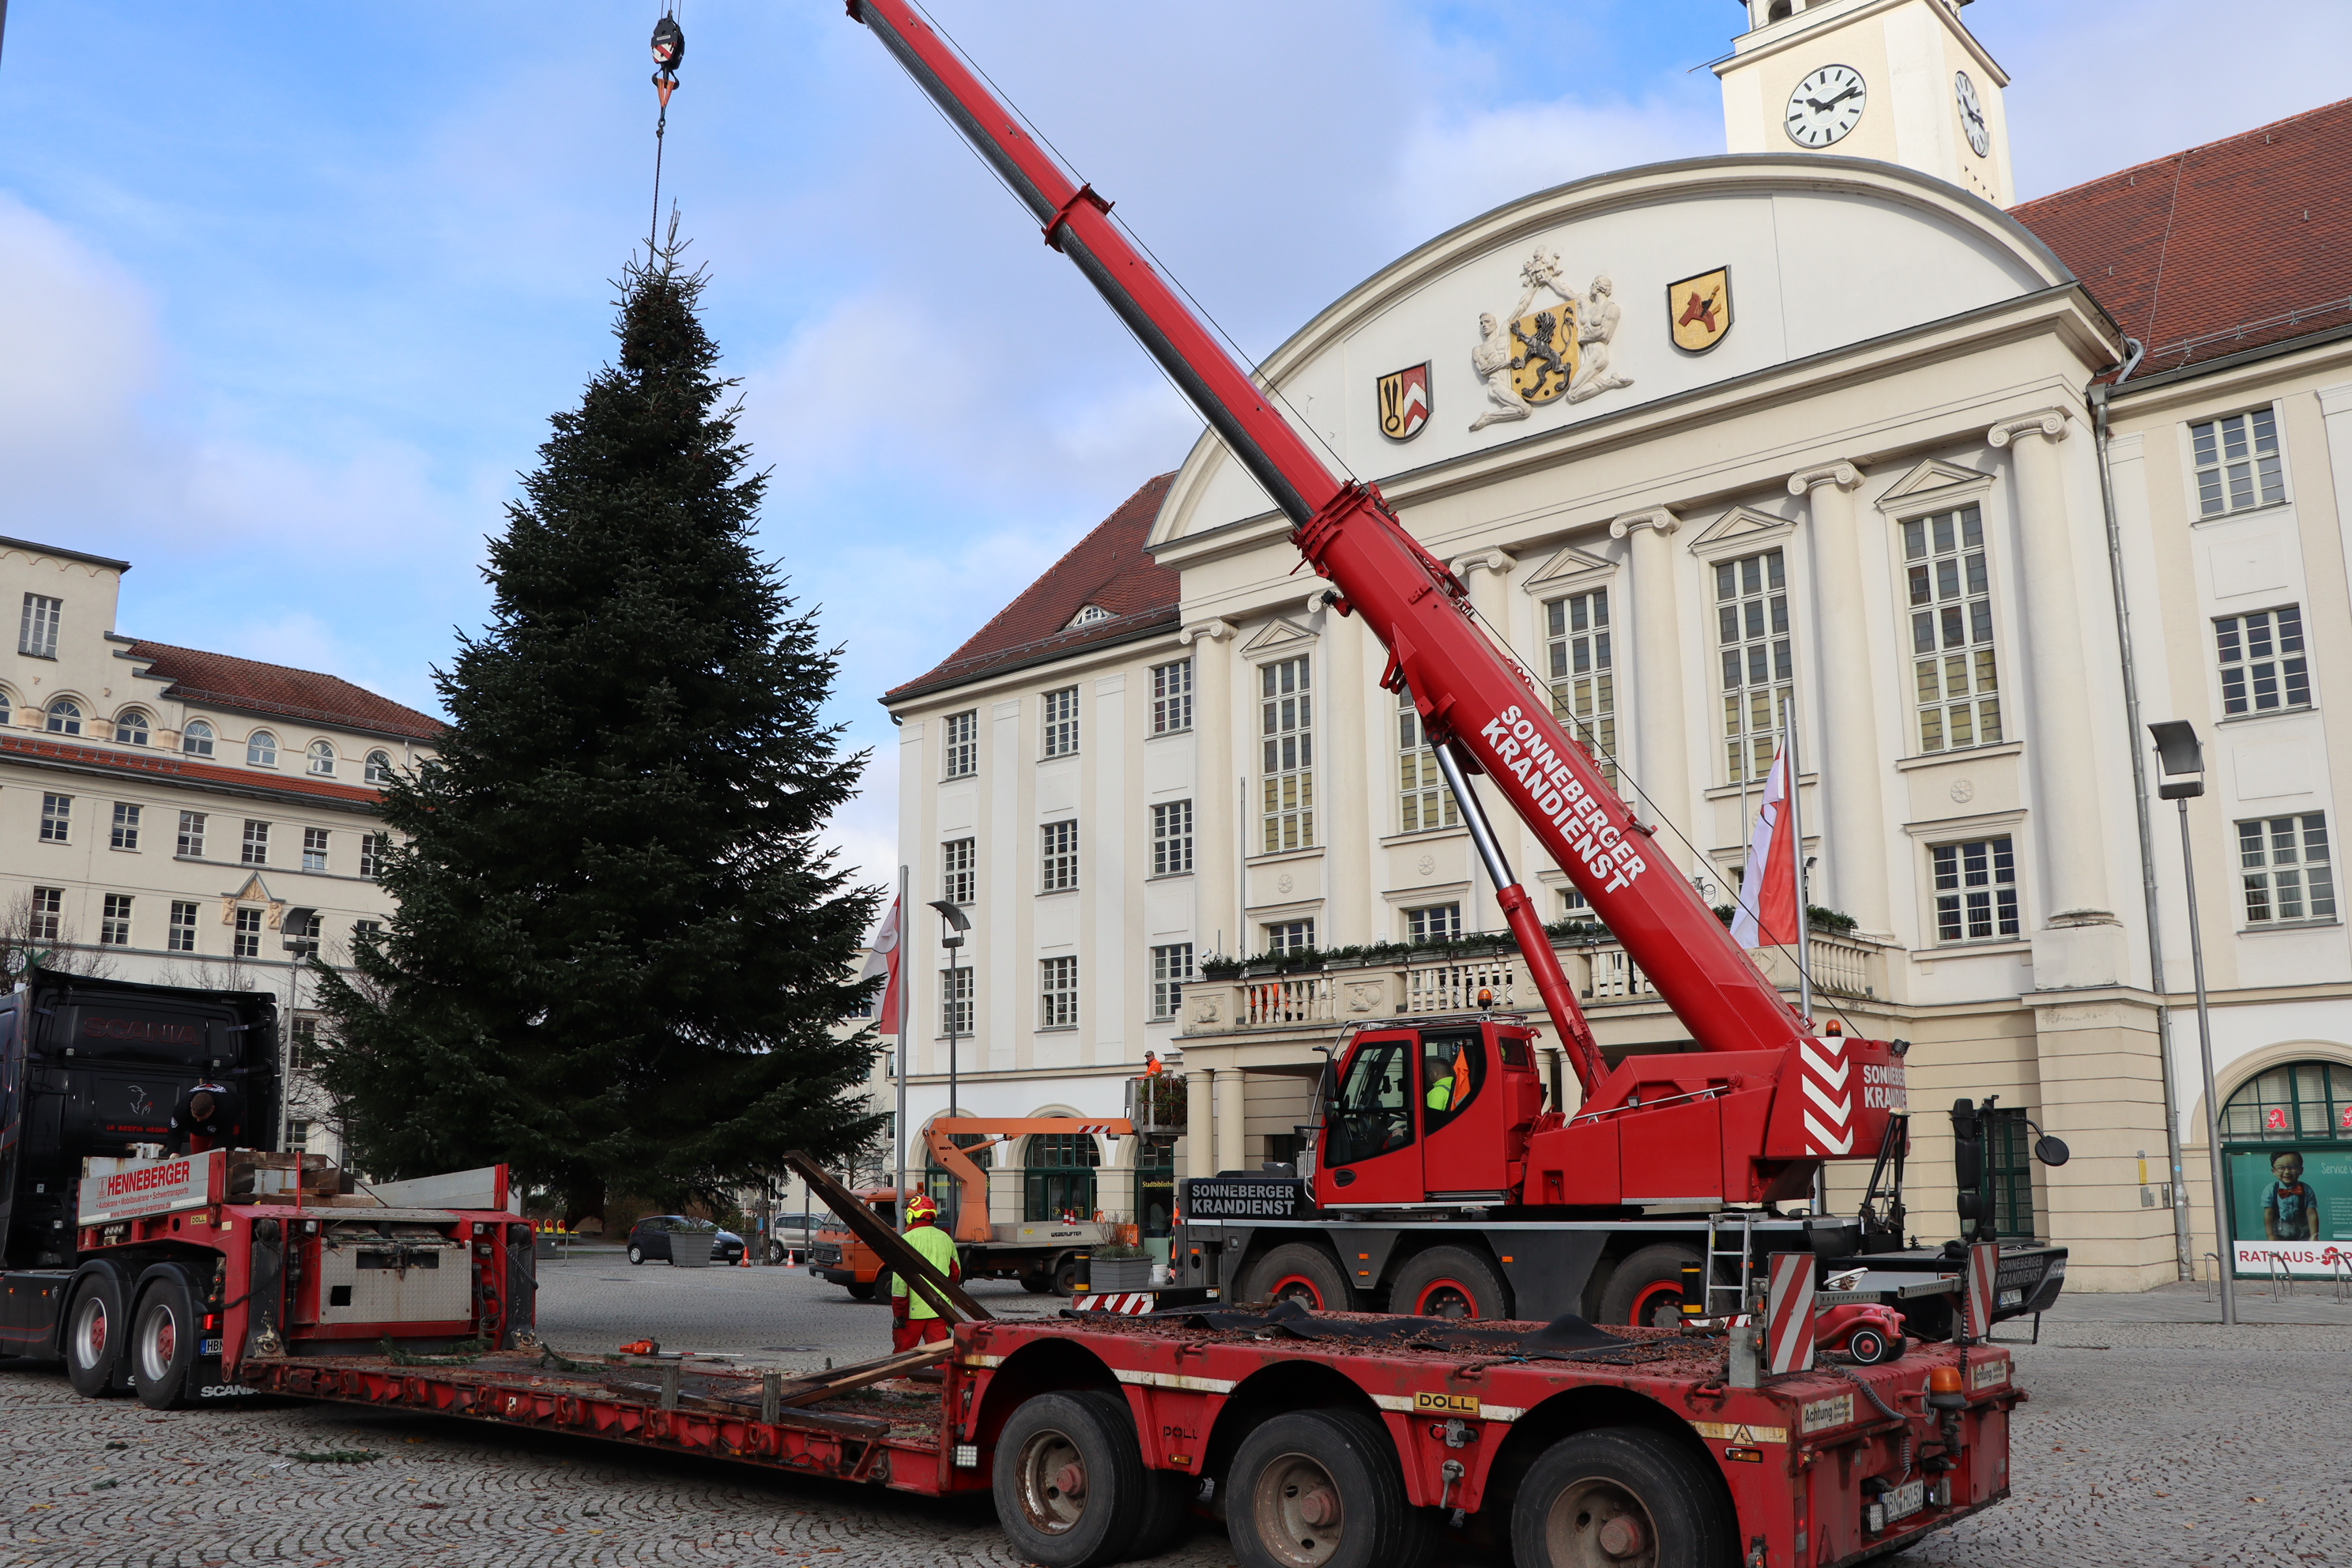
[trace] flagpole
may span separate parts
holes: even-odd
[[[898,1065],[895,1116],[893,1125],[896,1161],[895,1190],[898,1195],[898,1228],[905,1229],[905,1207],[908,1198],[907,1131],[908,1127],[908,1017],[911,1011],[911,974],[905,961],[908,934],[906,904],[909,885],[909,868],[902,863],[898,883],[898,895],[895,911],[898,926],[896,958],[899,974],[898,1021]]]

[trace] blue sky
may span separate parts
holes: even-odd
[[[136,635],[335,672],[429,710],[429,668],[484,616],[483,542],[546,428],[610,350],[611,282],[647,228],[654,107],[646,43],[658,1],[360,5],[10,0],[0,82],[0,531],[131,559],[120,622]],[[1199,427],[1135,348],[835,0],[680,0],[689,46],[672,113],[664,184],[711,277],[708,321],[744,384],[745,427],[775,476],[761,537],[845,651],[837,714],[877,756],[867,795],[836,825],[846,855],[883,880],[893,862],[890,730],[874,695],[934,663],[1145,478],[1179,462]],[[1252,353],[1264,353],[1349,285],[1421,240],[1504,199],[1601,169],[1722,150],[1714,58],[1741,23],[1734,0],[1577,0],[1556,5],[1314,0],[1152,6],[939,0],[934,14]],[[2242,27],[2189,0],[1979,0],[1966,17],[2006,68],[2019,192],[2031,196],[2340,97],[2352,60],[2337,6],[2277,0]]]

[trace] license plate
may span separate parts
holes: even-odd
[[[200,1339],[197,1352],[200,1357],[214,1357],[223,1354],[223,1340],[219,1338]]]
[[[1999,1291],[1998,1305],[2002,1308],[2015,1307],[2021,1304],[2023,1298],[2022,1289],[2010,1289]]]
[[[1882,1496],[1885,1521],[1890,1524],[1920,1510],[1925,1503],[1925,1480],[1916,1479],[1894,1488]]]

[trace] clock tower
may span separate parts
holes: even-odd
[[[1735,54],[1713,67],[1722,82],[1728,152],[1819,152],[1883,160],[1927,172],[2005,209],[2015,201],[2002,97],[2008,77],[1960,20],[1961,0],[1740,0],[1750,27],[1735,40]]]

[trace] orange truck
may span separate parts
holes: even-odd
[[[929,1124],[924,1135],[931,1163],[953,1175],[958,1191],[948,1209],[966,1279],[1016,1279],[1032,1293],[1070,1296],[1083,1284],[1082,1258],[1105,1240],[1103,1227],[1089,1217],[996,1223],[989,1215],[989,1173],[973,1156],[1013,1139],[1040,1134],[1133,1135],[1133,1124],[1124,1118],[1095,1121],[1054,1118],[941,1118]],[[869,1300],[889,1290],[889,1268],[877,1253],[849,1230],[839,1226],[819,1230],[810,1254],[810,1272],[847,1289],[856,1300]],[[895,1224],[898,1194],[895,1185],[857,1188],[853,1195],[884,1221]],[[959,1137],[977,1140],[959,1145]]]

